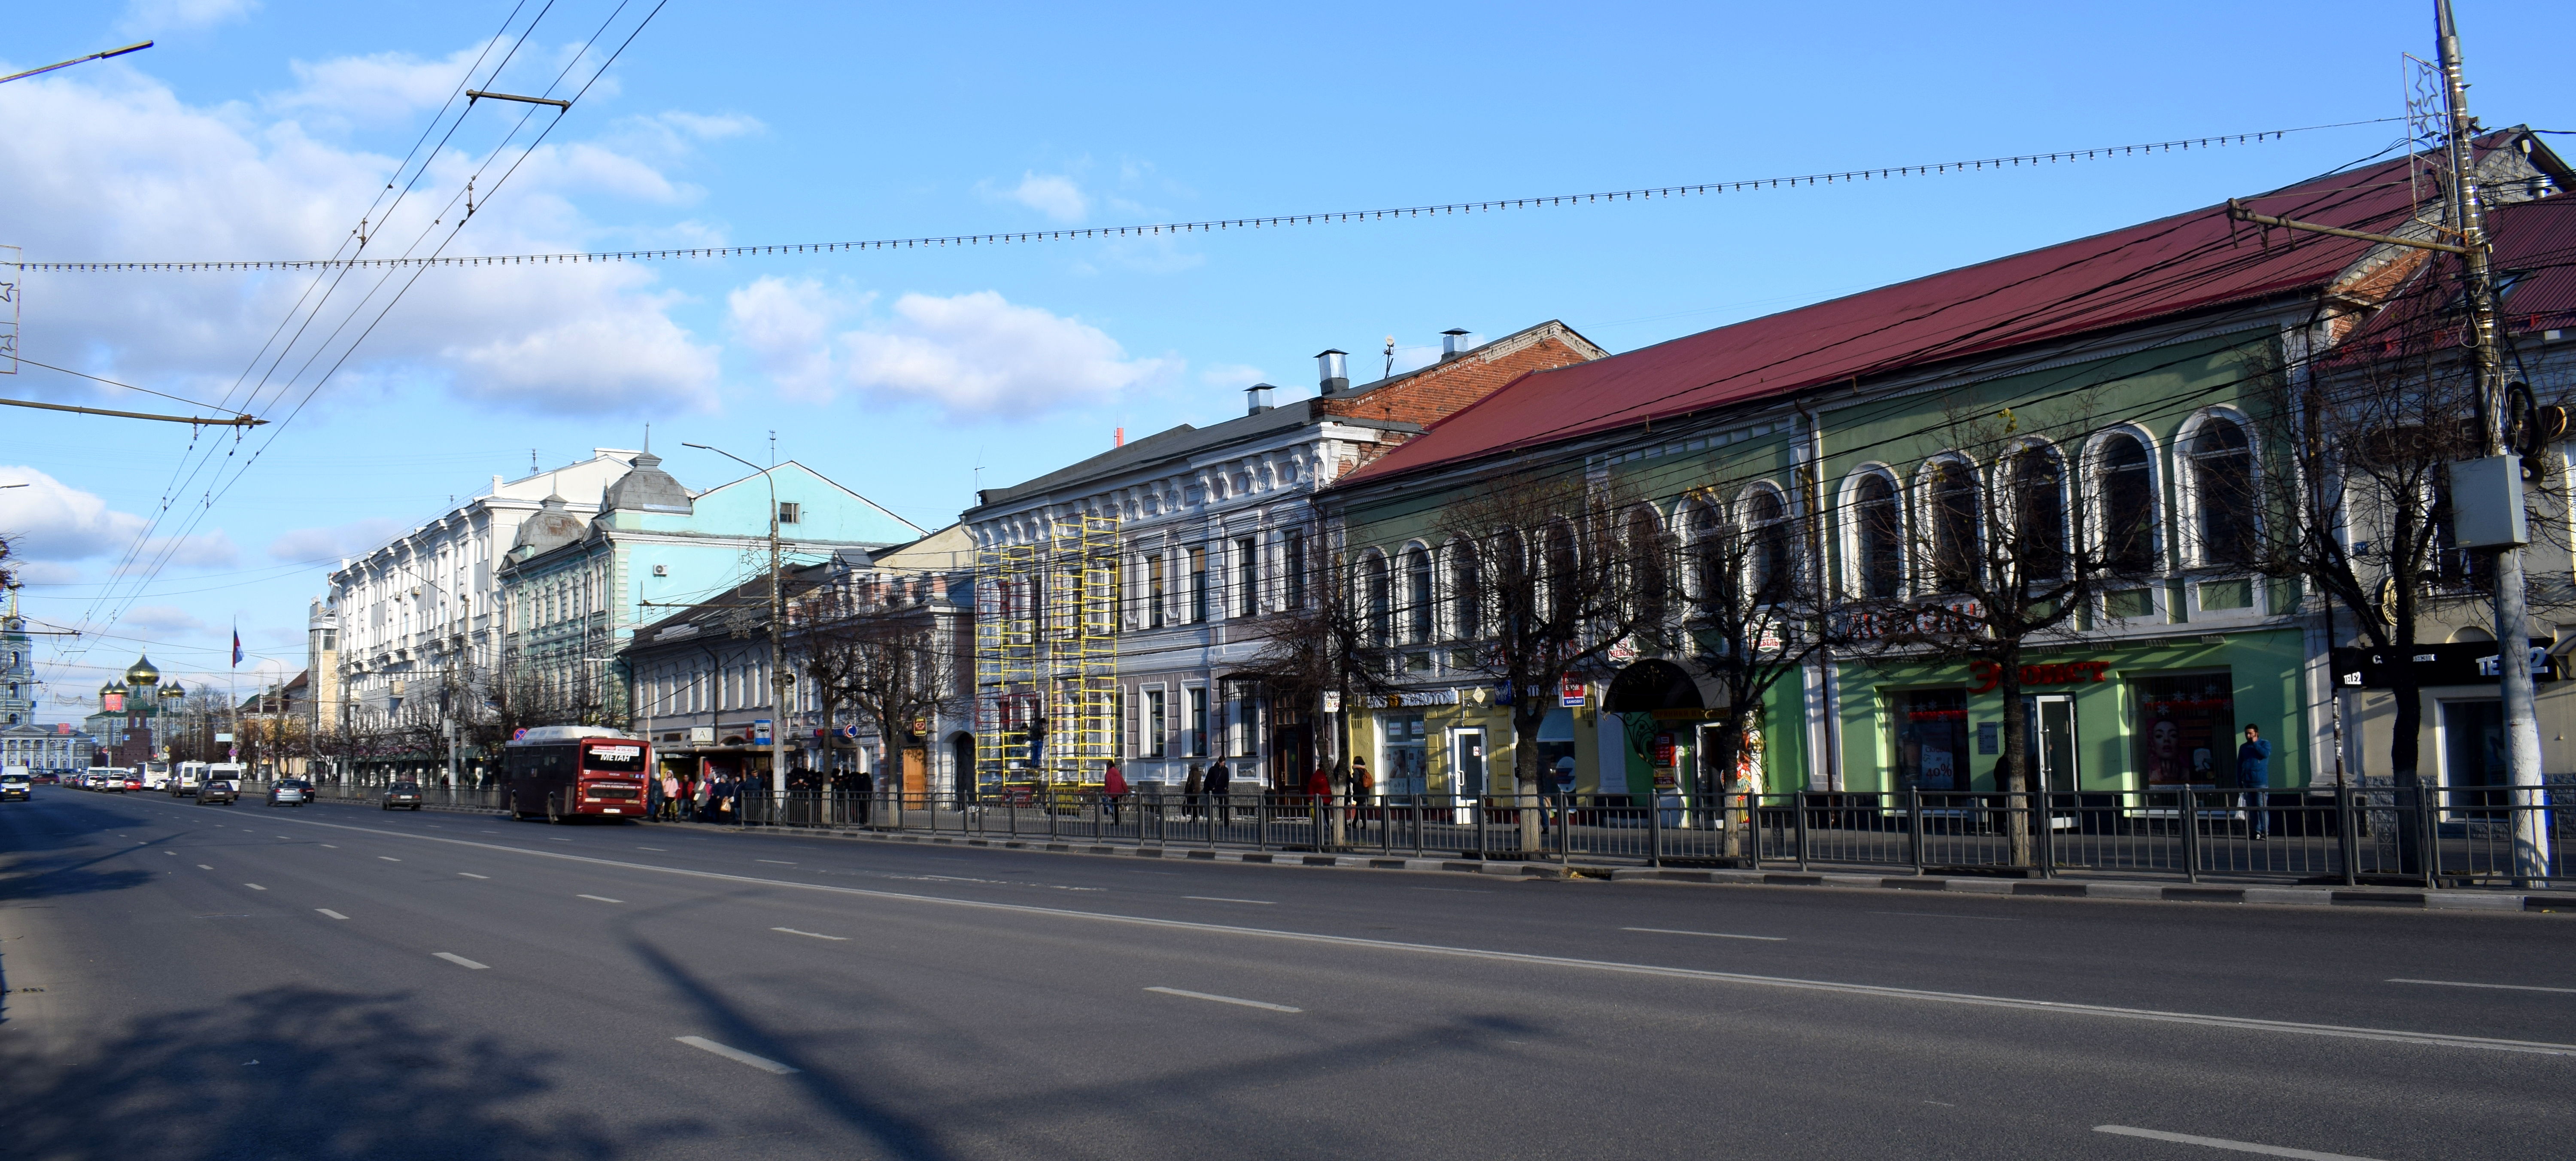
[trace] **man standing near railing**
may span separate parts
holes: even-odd
[[[2260,737],[2259,727],[2249,724],[2243,731],[2245,740],[2237,754],[2238,774],[2248,815],[2251,838],[2255,841],[2265,841],[2267,837],[2266,791],[2268,787],[2268,761],[2271,751],[2270,743]]]
[[[1113,824],[1123,823],[1121,804],[1128,793],[1129,787],[1117,760],[1113,759],[1106,763],[1103,776],[1103,791],[1110,819]]]

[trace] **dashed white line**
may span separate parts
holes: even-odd
[[[2195,1145],[2224,1150],[2297,1159],[2301,1161],[2373,1161],[2352,1155],[2316,1151],[2114,1125],[2095,1126],[2095,1132]]]
[[[176,851],[169,851],[165,850],[163,853],[171,856],[176,857]]]
[[[1188,899],[1207,901],[1216,901],[1260,905],[1275,905],[1275,901],[1268,901],[1221,897],[1193,896],[1183,896]]]
[[[793,1067],[698,1036],[682,1036],[673,1038],[679,1042],[776,1075],[788,1075],[801,1071]]]
[[[318,844],[327,849],[341,849],[333,844],[326,844]]]
[[[2576,988],[2434,980],[2416,979],[2387,979],[2388,983],[2488,989],[2532,991],[2551,993],[2576,993]]]
[[[382,861],[390,861],[399,862],[403,860],[397,858],[386,856],[376,856]]]
[[[1149,992],[1255,1008],[1285,1013],[1301,1013],[1302,1009],[1294,1007],[1247,999],[1198,992],[1159,986],[1144,988]]]
[[[251,883],[245,883],[244,885],[252,890],[265,891],[269,889],[259,884]]]
[[[637,849],[650,851],[654,851],[658,853],[668,853],[666,849],[639,845]]]
[[[488,880],[490,876],[483,875],[467,872],[458,873],[463,877],[474,878],[480,880]]]
[[[581,894],[576,897],[608,903],[624,903],[621,900],[600,896],[588,894]]]
[[[196,864],[201,869],[211,870],[215,869],[209,865],[203,864]]]
[[[797,863],[777,860],[757,859],[756,862],[780,865],[786,865],[791,866],[798,865]]]
[[[316,908],[316,911],[325,916],[335,920],[347,920],[348,916],[327,908]]]
[[[488,970],[488,966],[449,952],[433,953],[435,958],[439,958],[472,970]]]
[[[769,930],[783,933],[831,941],[847,941],[847,937],[839,937],[782,927],[774,927]]]
[[[1779,937],[1743,934],[1722,933],[1640,927],[1621,927],[1623,931],[1635,932],[1685,935],[1728,939],[1762,941],[1786,941],[1787,937]]]

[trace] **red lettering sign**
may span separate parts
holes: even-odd
[[[2112,663],[2105,661],[2071,662],[2027,664],[2019,668],[2020,685],[2024,687],[2099,682],[2106,680],[2104,675]],[[1971,662],[1972,694],[1993,691],[2000,683],[2001,666],[1991,661],[1978,660]]]

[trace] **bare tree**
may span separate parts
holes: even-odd
[[[1615,477],[1595,477],[1561,463],[1504,465],[1478,481],[1440,514],[1440,537],[1470,562],[1464,575],[1453,570],[1452,600],[1481,623],[1454,634],[1476,642],[1464,659],[1511,690],[1515,792],[1527,803],[1541,793],[1538,736],[1560,680],[1589,668],[1640,629],[1659,628],[1669,616],[1670,537],[1656,520],[1632,521],[1644,504],[1633,488]],[[1521,809],[1520,848],[1534,852],[1542,841],[1540,812]]]
[[[1947,448],[1923,464],[1912,487],[1912,519],[1904,512],[1907,489],[1899,482],[1857,496],[1851,521],[1860,534],[1852,591],[1842,604],[1834,634],[1863,655],[1967,662],[1973,677],[2002,698],[1998,790],[2023,793],[2044,789],[2033,784],[2024,693],[2026,659],[2033,650],[2085,640],[2111,593],[2137,593],[2158,573],[2152,503],[2092,502],[2093,496],[2129,497],[2139,479],[2106,478],[2095,487],[2076,486],[2079,473],[2089,470],[2108,476],[2134,470],[2124,455],[2110,455],[2088,466],[2080,456],[2099,429],[2089,418],[2035,426],[2007,409],[1991,415],[1953,411],[1942,426]],[[2251,491],[2224,497],[2229,540],[2211,551],[2252,568]],[[2028,865],[2033,857],[2029,812],[2011,811],[2010,835],[2015,864]],[[1968,771],[1959,770],[1957,788],[1966,789]]]
[[[1821,596],[1813,559],[1817,505],[1759,483],[1729,501],[1721,497],[1686,499],[1676,515],[1682,539],[1677,585],[1686,613],[1673,643],[1711,677],[1724,694],[1703,760],[1705,795],[1725,793],[1724,781],[1737,766],[1749,732],[1756,728],[1769,692],[1783,679],[1795,674],[1828,641],[1815,622]]]
[[[856,577],[845,583],[817,589],[804,607],[811,619],[798,630],[798,648],[808,678],[817,684],[818,698],[833,706],[847,705],[872,719],[899,779],[903,755],[922,746],[921,723],[951,705],[959,659],[952,636],[940,631],[938,615],[914,588],[911,597],[900,597],[884,578]]]
[[[1395,690],[1394,603],[1393,580],[1381,556],[1372,569],[1344,554],[1306,548],[1330,544],[1319,524],[1310,522],[1293,530],[1299,558],[1282,565],[1296,572],[1281,585],[1282,607],[1257,618],[1248,634],[1261,648],[1241,672],[1258,677],[1276,705],[1319,707],[1329,692],[1344,709],[1327,717],[1336,724],[1363,699]],[[1350,778],[1347,757],[1340,753],[1340,729],[1325,731],[1336,784]],[[1350,785],[1352,795],[1367,795],[1369,788]]]

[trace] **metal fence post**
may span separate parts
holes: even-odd
[[[2419,783],[2415,795],[2424,854],[2421,864],[2423,886],[2428,890],[2437,888],[2441,863],[2441,851],[2439,839],[2439,800],[2432,788]]]
[[[1802,790],[1793,790],[1790,797],[1793,816],[1794,834],[1794,850],[1797,869],[1802,872],[1808,870],[1810,851],[1809,822],[1804,797],[1806,792]],[[1919,865],[1919,845],[1917,861]]]
[[[2356,886],[2358,882],[2358,848],[2357,821],[2353,809],[2356,793],[2351,787],[2338,788],[2336,795],[2336,816],[2338,853],[2342,863],[2342,877],[2345,886]]]
[[[1924,862],[1921,790],[1917,787],[1909,787],[1907,793],[1908,797],[1907,824],[1911,863],[1916,874],[1921,875],[1924,870]]]
[[[2047,791],[2038,791],[2029,793],[2028,802],[2037,806],[2033,813],[2035,825],[2039,828],[2038,839],[2039,866],[2040,878],[2052,878],[2055,866],[2053,807],[2049,805]]]
[[[1255,798],[1255,810],[1254,815],[1257,849],[1264,852],[1268,851],[1268,845],[1270,818],[1270,799],[1268,793],[1256,793]]]
[[[2187,784],[2180,788],[2178,797],[2182,844],[2187,880],[2197,884],[2200,868],[2199,845],[2199,814],[2195,791]]]
[[[1661,867],[1662,835],[1660,796],[1650,796],[1650,846],[1648,863],[1650,867]]]

